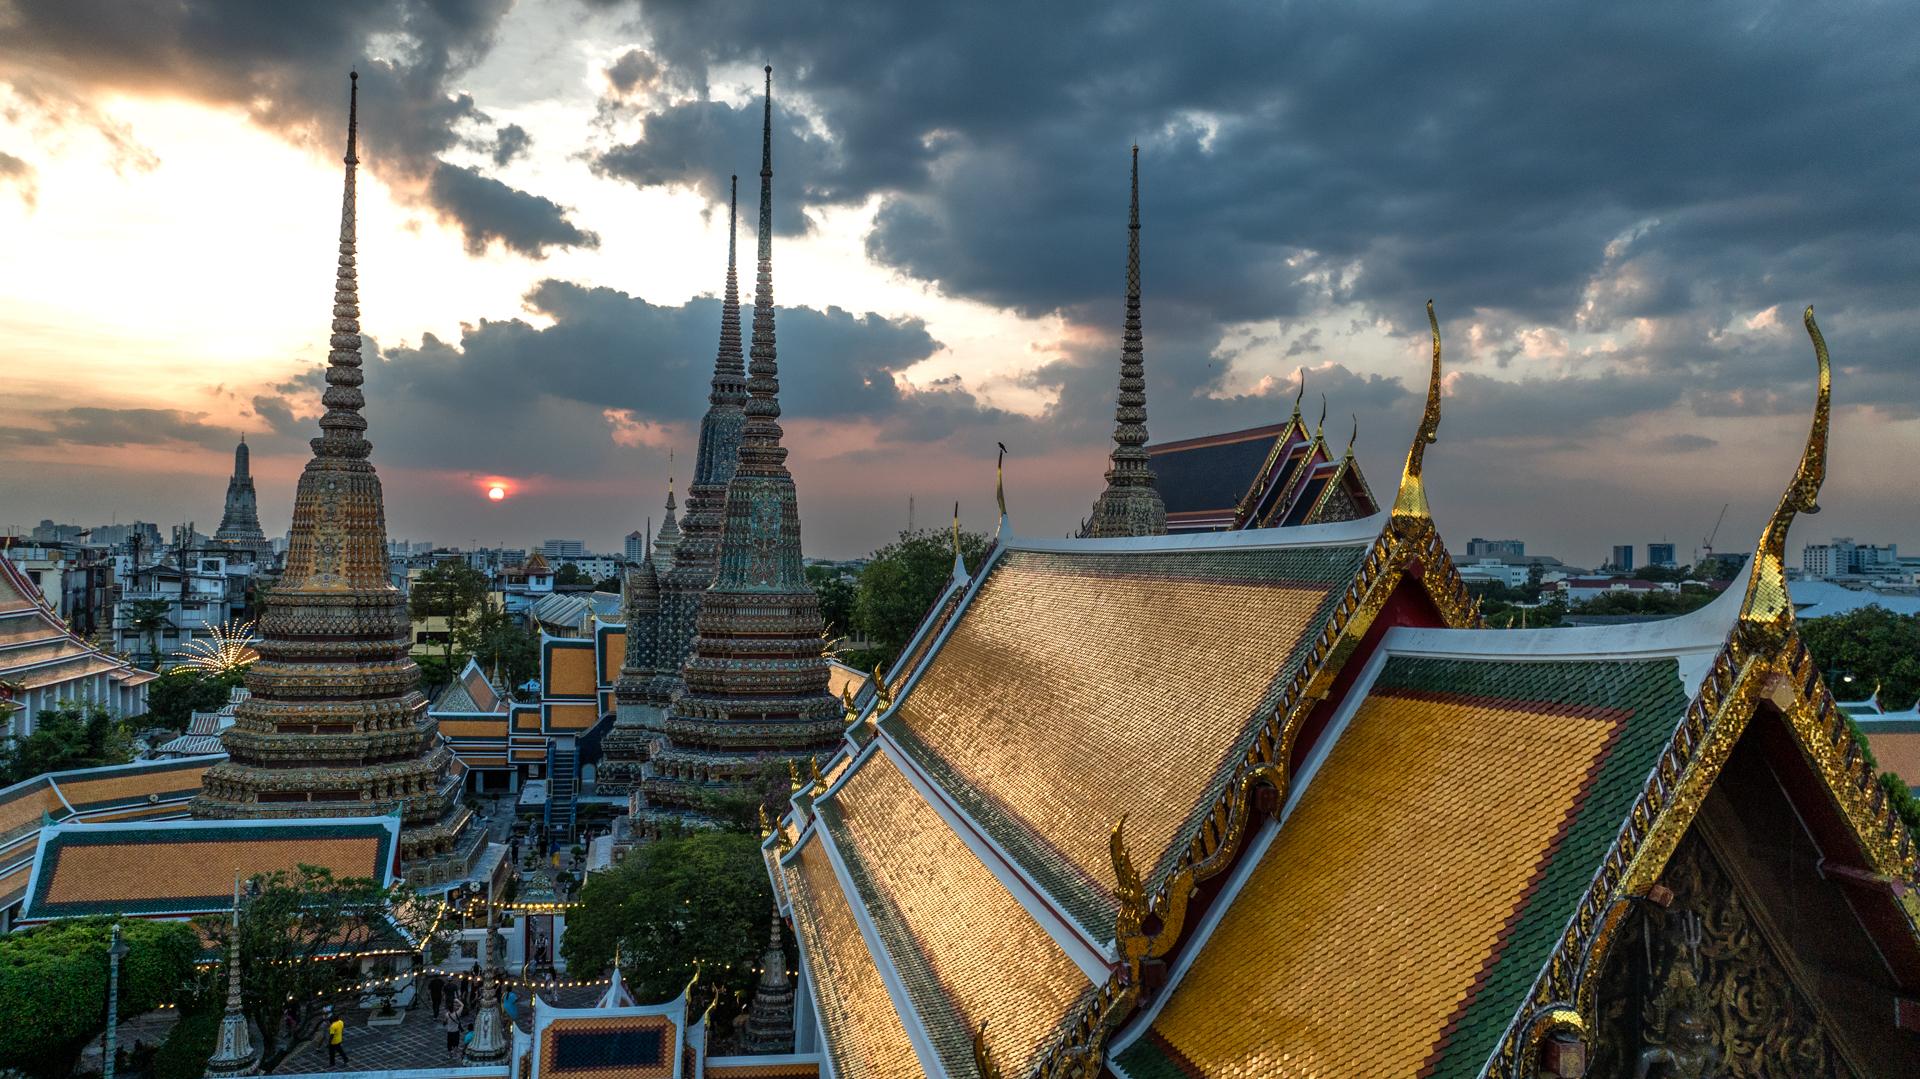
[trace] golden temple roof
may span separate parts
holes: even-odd
[[[791,897],[797,934],[807,960],[814,999],[836,1073],[842,1079],[914,1079],[926,1075],[836,877],[820,840],[807,841],[786,865],[787,891]]]
[[[1112,935],[1114,882],[1107,831],[1123,812],[1143,863],[1152,867],[1179,844],[1241,750],[1250,729],[1271,707],[1366,556],[1372,533],[1336,544],[1273,545],[1287,535],[1276,530],[1266,544],[1203,544],[1183,550],[1004,550],[886,726],[917,761],[1089,931],[1102,938]]]
[[[892,760],[877,752],[817,807],[885,949],[949,1073],[965,1075],[972,1061],[972,1037],[982,1022],[996,1061],[1022,1072],[1076,999],[1091,987],[1087,977],[913,787]]]

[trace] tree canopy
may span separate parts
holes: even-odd
[[[34,730],[24,737],[9,737],[0,742],[0,785],[16,783],[47,772],[123,763],[131,759],[131,739],[126,725],[100,704],[78,705],[70,704],[40,713]]]
[[[356,981],[359,957],[405,946],[392,928],[398,924],[421,938],[432,927],[436,903],[417,902],[405,888],[388,889],[367,878],[335,878],[328,869],[302,865],[295,871],[278,871],[252,879],[243,908],[240,933],[243,1009],[261,1033],[263,1060],[279,1047],[282,1014],[290,1000],[301,1010],[296,1040],[316,1030],[320,1011],[312,1006]],[[200,921],[203,933],[224,954],[231,936],[231,922],[224,916],[209,916]]]
[[[1836,694],[1843,699],[1867,697],[1878,684],[1883,708],[1903,711],[1920,699],[1920,615],[1900,615],[1876,605],[1841,614],[1798,622],[1799,633]]]
[[[167,727],[177,731],[185,729],[194,711],[215,711],[229,700],[231,688],[244,682],[244,670],[215,675],[185,666],[178,666],[164,673],[148,686],[147,721],[151,725]]]
[[[12,1068],[33,1076],[68,1076],[85,1044],[104,1030],[109,979],[108,949],[112,919],[99,917],[59,921],[0,937],[0,1037],[0,1068]],[[192,927],[184,923],[130,920],[122,923],[122,937],[130,950],[121,964],[119,1014],[123,1019],[176,1001],[191,990],[200,943]]]
[[[876,551],[858,581],[852,614],[855,627],[872,645],[872,654],[859,657],[859,665],[892,664],[949,579],[954,556],[950,532],[943,530],[903,530],[896,541]],[[969,567],[978,568],[991,546],[991,538],[982,533],[960,532],[960,549]]]
[[[756,985],[755,963],[765,948],[773,897],[756,836],[730,831],[702,830],[635,848],[616,867],[590,875],[581,896],[582,905],[570,913],[562,950],[575,976],[589,977],[610,967],[618,949],[623,975],[638,1001],[666,1002],[680,993],[699,963],[703,1001],[718,992],[714,1028],[723,1031]]]
[[[484,606],[455,632],[455,642],[461,653],[474,657],[489,674],[497,669],[505,675],[508,686],[517,686],[536,676],[539,670],[539,647],[537,633],[517,624],[505,611]]]

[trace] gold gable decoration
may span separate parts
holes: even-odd
[[[1817,494],[1824,479],[1830,408],[1830,359],[1810,306],[1803,317],[1819,365],[1814,417],[1800,463],[1757,545],[1738,621],[1718,655],[1563,936],[1518,1015],[1502,1037],[1485,1074],[1498,1079],[1530,1079],[1548,1037],[1576,1038],[1590,1046],[1598,1021],[1597,984],[1635,900],[1646,897],[1668,865],[1739,740],[1763,703],[1778,709],[1816,774],[1857,837],[1871,872],[1891,882],[1909,882],[1897,899],[1910,926],[1920,927],[1920,872],[1912,836],[1891,806],[1795,626],[1784,574],[1785,539],[1794,516],[1817,510]]]
[[[1228,870],[1261,818],[1278,816],[1286,800],[1293,746],[1308,717],[1329,695],[1336,678],[1412,567],[1418,566],[1418,582],[1449,628],[1478,628],[1480,617],[1431,520],[1421,479],[1424,447],[1436,440],[1440,414],[1441,348],[1437,319],[1428,303],[1433,355],[1427,402],[1392,516],[1272,712],[1260,726],[1232,778],[1204,818],[1202,826],[1157,888],[1131,886],[1139,877],[1124,841],[1124,817],[1115,824],[1110,839],[1120,910],[1115,943],[1123,961],[1113,975],[1078,1006],[1058,1040],[1041,1057],[1030,1079],[1098,1079],[1105,1064],[1107,1040],[1132,1014],[1139,1002],[1144,966],[1169,954],[1188,933],[1186,909],[1202,884]]]

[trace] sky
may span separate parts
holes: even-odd
[[[578,537],[603,550],[660,513],[671,477],[684,489],[717,342],[730,174],[742,175],[742,251],[754,244],[762,64],[774,65],[775,280],[784,423],[810,557],[855,557],[915,522],[992,528],[995,442],[1007,443],[1007,497],[1016,533],[1065,535],[1089,512],[1111,444],[1124,288],[1128,146],[1140,145],[1148,428],[1158,440],[1284,420],[1300,385],[1336,440],[1358,423],[1357,455],[1375,490],[1391,495],[1425,392],[1427,298],[1441,316],[1448,370],[1440,439],[1425,458],[1435,518],[1457,552],[1471,536],[1514,537],[1575,564],[1600,563],[1612,544],[1673,541],[1687,558],[1727,504],[1719,549],[1749,550],[1805,442],[1814,364],[1798,312],[1815,304],[1835,362],[1833,446],[1821,517],[1802,519],[1793,539],[1920,543],[1911,478],[1920,444],[1920,209],[1920,56],[1900,5],[1673,4],[901,4],[887,0],[608,2],[592,0],[349,0],[315,6],[228,1],[0,0],[0,528],[137,519],[216,526],[235,439],[247,435],[267,532],[282,533],[319,408],[339,207],[347,70],[361,72],[359,258],[370,431],[392,536],[470,547]]]

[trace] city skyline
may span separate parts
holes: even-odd
[[[1729,498],[1722,538],[1753,535],[1804,432],[1800,306],[1817,304],[1843,378],[1824,513],[1794,540],[1912,541],[1903,465],[1920,445],[1911,347],[1912,201],[1880,192],[1916,152],[1893,28],[1850,12],[1807,39],[1785,8],[1758,14],[1735,35],[1707,17],[1588,11],[1546,27],[1470,12],[1242,13],[1276,48],[1161,34],[1168,52],[1131,67],[1110,57],[1160,14],[1030,28],[1035,39],[1078,42],[1056,66],[1012,50],[992,85],[938,62],[947,39],[1014,50],[1003,28],[882,21],[880,38],[848,43],[829,14],[715,7],[711,28],[618,5],[531,0],[443,21],[392,6],[228,18],[217,42],[202,27],[143,12],[82,33],[88,6],[17,4],[0,72],[0,225],[31,258],[0,267],[0,313],[14,389],[0,409],[0,528],[137,519],[215,525],[235,438],[248,434],[263,525],[281,534],[318,405],[340,73],[361,67],[367,140],[361,255],[372,433],[393,532],[471,548],[577,535],[604,552],[662,507],[674,450],[684,493],[723,283],[726,175],[752,171],[759,62],[789,71],[774,138],[796,205],[782,221],[785,418],[814,558],[867,554],[904,526],[910,494],[926,527],[956,498],[968,528],[992,528],[994,443],[1009,444],[1007,496],[1016,532],[1060,535],[1076,526],[1101,488],[1119,364],[1129,144],[1140,142],[1148,431],[1156,442],[1284,419],[1303,366],[1308,400],[1327,393],[1332,428],[1359,414],[1358,457],[1369,476],[1395,475],[1420,408],[1423,300],[1436,297],[1452,374],[1429,486],[1448,535],[1513,535],[1578,565],[1625,541],[1695,547]],[[1522,45],[1541,35],[1579,37],[1597,64],[1639,73],[1594,115],[1577,71],[1555,78]],[[1523,85],[1539,100],[1487,115],[1480,96]],[[1722,152],[1704,156],[1688,133],[1711,130]],[[1787,69],[1807,74],[1789,93],[1772,87]]]

